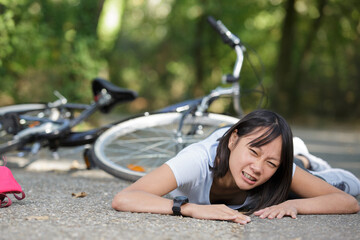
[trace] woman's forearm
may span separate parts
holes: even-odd
[[[144,191],[132,190],[130,191],[124,191],[117,194],[114,198],[112,203],[112,207],[116,210],[120,211],[133,212],[144,212],[162,214],[172,214],[173,200],[164,198],[159,196],[148,193]],[[191,203],[186,203],[181,208],[181,212],[184,216],[188,216],[200,219],[206,219],[231,221],[236,222],[241,224],[245,224],[251,221],[250,217],[243,215],[243,214],[224,205],[199,205]]]
[[[112,207],[116,210],[120,211],[135,212],[146,212],[162,214],[172,214],[172,208],[173,202],[171,199],[167,199],[159,196],[142,191],[133,190],[131,191],[124,191],[117,194],[114,198],[112,202]]]
[[[297,199],[288,201],[296,208],[299,214],[340,214],[355,213],[359,212],[359,205],[356,199],[350,195],[341,193],[334,193],[311,198]]]
[[[350,195],[343,193],[332,193],[315,197],[299,199],[289,200],[284,202],[277,205],[271,206],[254,212],[254,215],[258,216],[261,218],[281,218],[285,216],[290,216],[295,219],[297,214],[346,214],[355,213],[359,211],[359,205],[356,199]]]

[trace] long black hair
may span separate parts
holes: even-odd
[[[248,213],[250,214],[257,210],[273,205],[278,204],[286,200],[288,196],[292,179],[293,155],[293,148],[292,133],[291,129],[283,117],[276,113],[268,110],[257,110],[248,114],[228,130],[220,140],[217,150],[214,167],[212,169],[215,178],[222,178],[229,170],[229,161],[230,151],[228,147],[229,140],[232,133],[236,130],[240,140],[240,138],[249,134],[260,128],[266,129],[265,133],[250,143],[250,147],[261,147],[271,142],[279,136],[281,136],[282,141],[281,158],[279,167],[272,177],[265,183],[247,192],[252,197],[256,198],[256,204]]]

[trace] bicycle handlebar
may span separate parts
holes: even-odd
[[[238,82],[243,61],[244,53],[246,49],[243,45],[238,37],[229,31],[225,25],[219,20],[217,20],[211,16],[209,16],[208,19],[209,24],[219,33],[224,43],[227,44],[235,50],[237,57],[232,74],[228,74],[223,76],[223,79],[222,79],[224,83],[234,83]]]
[[[241,45],[240,39],[235,35],[229,31],[225,25],[219,20],[215,20],[212,16],[208,16],[208,21],[213,28],[219,33],[224,43],[228,44],[229,46],[233,48],[238,45]]]

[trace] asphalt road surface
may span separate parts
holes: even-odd
[[[11,168],[15,177],[22,187],[26,194],[26,199],[19,201],[12,197],[13,203],[10,207],[0,209],[0,239],[147,239],[277,239],[360,239],[360,213],[348,215],[301,215],[296,219],[285,218],[272,220],[262,219],[252,216],[252,222],[244,226],[234,223],[223,221],[212,221],[164,215],[141,213],[127,213],[114,211],[110,205],[112,198],[117,192],[130,184],[130,182],[115,178],[100,170],[84,170],[80,152],[77,157],[71,159],[63,157],[59,160],[55,160],[45,154],[27,168]],[[360,179],[360,133],[352,131],[336,131],[293,128],[295,135],[302,137],[308,145],[311,152],[329,161],[330,165],[347,169],[351,171]]]

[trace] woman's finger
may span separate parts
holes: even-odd
[[[279,211],[275,208],[270,207],[270,208],[263,209],[265,210],[260,216],[260,218],[265,219],[263,218],[267,218],[272,219],[276,217]]]
[[[230,215],[232,215],[236,218],[233,219],[234,222],[242,223],[240,224],[245,224],[251,221],[251,218],[236,210],[230,208],[226,206],[225,207],[224,205],[223,210]]]
[[[282,212],[281,210],[277,216],[278,219],[280,219],[284,217],[285,216],[285,212],[283,209]]]
[[[269,213],[267,217],[267,218],[272,219],[274,219],[279,213],[280,212],[276,209],[275,209]]]
[[[292,213],[288,214],[294,219],[298,218],[297,217],[297,212],[293,211],[290,212]]]
[[[234,222],[239,223],[243,225],[248,223],[251,222],[251,218],[247,216],[241,216],[237,217],[234,221]]]
[[[263,209],[255,212],[254,211],[254,215],[257,216],[261,215],[264,211]]]
[[[268,208],[264,208],[266,209],[257,210],[259,211],[254,212],[254,215],[258,216],[264,213]]]

